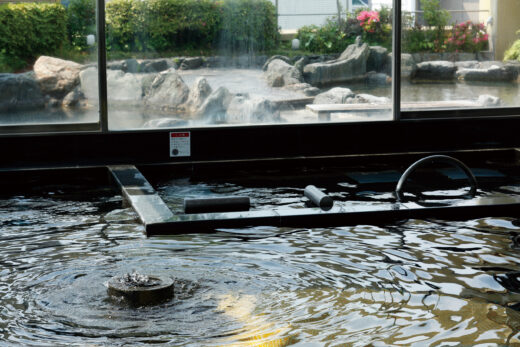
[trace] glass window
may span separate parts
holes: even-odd
[[[95,0],[71,0],[64,3],[55,2],[19,3],[0,3],[0,132],[9,132],[13,129],[59,130],[62,125],[67,129],[99,129],[98,102],[98,76],[87,72],[95,68],[97,54]]]
[[[518,77],[520,70],[519,52],[520,42],[516,33],[520,28],[517,18],[520,14],[520,1],[461,0],[455,1],[433,0],[403,1],[402,13],[403,19],[401,69],[402,80],[401,89],[401,107],[404,111],[409,110],[421,111],[435,109],[464,110],[470,108],[485,108],[516,107],[520,106]]]
[[[108,113],[110,130],[219,126],[391,120],[391,74],[392,10],[389,4],[381,3],[370,8],[352,9],[346,1],[326,0],[219,0],[112,0],[106,5]]]

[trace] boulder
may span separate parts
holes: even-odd
[[[200,57],[193,57],[191,58],[185,58],[180,65],[180,69],[183,70],[197,69],[197,68],[201,67],[203,63],[203,59]]]
[[[357,43],[359,44],[350,44],[337,60],[328,61],[323,63],[307,64],[304,69],[304,77],[306,82],[312,85],[323,85],[333,83],[352,81],[364,75],[367,71],[367,60],[370,52],[368,44]]]
[[[189,124],[189,122],[185,120],[177,118],[159,118],[157,119],[153,119],[148,121],[143,124],[143,128],[162,128],[187,127]]]
[[[479,62],[475,60],[472,60],[468,61],[459,61],[455,62],[455,66],[459,69],[470,68],[478,68],[479,66]]]
[[[61,105],[66,108],[70,108],[77,107],[81,105],[81,102],[85,100],[85,97],[79,86],[72,91],[67,94],[63,99]]]
[[[32,74],[28,73],[24,74],[18,74],[2,73],[0,76],[0,112],[8,112],[23,110],[33,110],[43,108],[45,105],[45,100],[41,92],[38,84],[35,80]]]
[[[45,94],[58,98],[62,98],[76,87],[79,83],[79,74],[83,67],[82,65],[74,62],[47,56],[42,56],[37,59],[33,67],[36,80],[40,87],[41,91]]]
[[[211,57],[206,57],[203,61],[203,66],[211,68],[222,67],[224,60],[222,57],[218,56],[209,56]]]
[[[391,77],[384,73],[379,73],[372,71],[367,74],[367,82],[369,85],[382,86],[383,86],[391,84]]]
[[[348,100],[352,103],[356,103],[381,104],[390,104],[390,99],[386,97],[380,97],[369,94],[357,94],[353,100]]]
[[[488,61],[483,61],[479,62],[479,64],[478,68],[485,69],[487,69],[493,66],[503,67],[505,64],[505,63],[501,61],[496,61],[490,60]]]
[[[491,67],[482,69],[471,68],[465,69],[459,69],[456,74],[459,80],[470,81],[497,82],[511,82],[515,81],[518,77],[519,71],[509,66],[502,66],[492,65]]]
[[[133,105],[141,104],[144,96],[145,82],[156,75],[153,74],[140,74],[126,73],[121,70],[107,70],[107,98],[110,103],[121,103]],[[99,99],[98,92],[98,73],[96,67],[90,67],[80,72],[80,90],[84,96],[89,102],[94,103]]]
[[[416,62],[411,54],[406,53],[402,53],[401,56],[401,78],[407,79],[411,77],[413,71],[414,71],[416,64]],[[392,75],[392,53],[388,54],[386,69],[387,67],[387,73],[388,75]]]
[[[195,81],[193,86],[190,91],[188,98],[187,104],[190,109],[195,110],[201,107],[206,99],[211,93],[212,89],[206,79],[202,77],[198,77]]]
[[[209,95],[204,102],[201,107],[199,107],[193,115],[197,118],[203,118],[211,120],[214,122],[221,122],[225,121],[225,117],[226,111],[232,98],[232,96],[228,89],[224,87],[220,87]]]
[[[411,78],[413,79],[439,81],[447,81],[451,80],[455,77],[455,73],[457,68],[453,62],[445,61],[426,61],[428,62],[423,62],[416,65],[412,72]]]
[[[299,70],[302,75],[303,73],[304,68],[309,62],[309,58],[305,56],[303,57],[302,57],[295,62],[294,67]]]
[[[90,67],[81,71],[79,75],[80,85],[80,91],[84,94],[85,98],[91,102],[99,99],[98,88],[98,72],[96,67]],[[108,70],[107,75],[108,77]]]
[[[150,87],[149,95],[147,96],[145,101],[147,106],[154,108],[167,109],[176,109],[181,105],[186,102],[189,94],[189,89],[180,76],[174,70],[168,70],[158,74],[153,81]]]
[[[166,59],[151,59],[147,60],[144,60],[140,61],[138,72],[143,73],[156,73],[161,72],[167,70],[172,67],[173,67],[173,63],[169,64],[171,63]]]
[[[291,59],[285,56],[277,55],[273,55],[275,56],[270,57],[264,64],[262,68],[263,71],[267,71],[269,64],[274,60],[281,60],[290,65],[291,65]]]
[[[367,61],[367,71],[384,72],[386,71],[386,68],[388,51],[386,48],[379,46],[370,46],[369,49],[369,55]]]
[[[109,70],[107,73],[107,92],[108,100],[113,103],[115,102],[119,102],[127,104],[140,104],[143,98],[142,75],[129,73],[126,73],[120,70]]]
[[[236,96],[231,99],[226,111],[226,123],[253,123],[266,122],[279,121],[280,117],[279,112],[276,106],[272,101],[259,97],[251,99],[247,96]]]
[[[497,107],[501,105],[501,99],[498,97],[493,96],[483,94],[485,95],[480,95],[477,101],[478,105],[482,106],[483,107]]]
[[[320,89],[316,87],[314,87],[307,83],[297,83],[299,84],[294,84],[283,87],[288,90],[300,92],[304,93],[307,96],[314,96],[319,94],[320,93]]]
[[[121,70],[126,72],[128,67],[127,64],[128,63],[124,60],[119,60],[121,61],[115,61],[107,62],[107,69],[112,70]]]
[[[126,70],[124,71],[128,72],[133,73],[138,73],[140,69],[140,64],[136,59],[132,58],[125,60]]]
[[[268,85],[272,87],[280,87],[288,85],[300,83],[303,81],[303,77],[300,71],[295,67],[289,64],[284,61],[279,59],[275,59],[270,62],[266,72],[265,72]]]
[[[328,91],[317,95],[314,100],[313,104],[342,104],[347,103],[348,98],[354,98],[355,94],[351,90],[347,88],[336,87],[331,89]]]

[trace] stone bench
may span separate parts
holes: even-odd
[[[320,121],[330,121],[332,113],[370,112],[386,112],[392,109],[392,104],[306,104],[306,109],[315,113]],[[476,102],[468,100],[458,100],[456,101],[443,101],[421,102],[406,102],[401,104],[401,110],[407,111],[420,109],[421,110],[451,109],[458,108],[478,107],[483,105]]]

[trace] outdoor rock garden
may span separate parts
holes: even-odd
[[[379,11],[361,11],[347,15],[347,21],[329,21],[322,27],[303,27],[297,34],[299,50],[282,51],[275,23],[274,8],[269,1],[229,0],[216,4],[208,0],[197,2],[189,0],[157,0],[165,2],[165,15],[174,15],[180,9],[196,9],[202,15],[185,23],[187,27],[180,27],[181,23],[163,23],[170,31],[155,32],[152,22],[137,22],[123,31],[120,15],[126,11],[122,0],[115,0],[107,5],[107,82],[109,107],[154,113],[158,117],[143,126],[171,126],[187,120],[198,120],[213,124],[226,123],[274,122],[285,121],[280,115],[281,108],[301,108],[308,104],[362,103],[373,104],[390,104],[388,96],[352,92],[354,86],[364,85],[375,88],[387,88],[391,85],[392,55],[389,44],[391,38],[390,11],[384,8]],[[47,10],[54,17],[41,24],[51,32],[59,25],[63,39],[45,43],[25,41],[30,47],[19,47],[13,44],[13,33],[0,29],[7,38],[0,39],[0,68],[8,66],[16,70],[15,58],[34,62],[19,71],[0,73],[0,112],[51,109],[79,110],[96,108],[98,97],[98,73],[96,64],[61,58],[65,46],[86,57],[93,52],[82,40],[88,32],[85,26],[92,16],[93,4],[87,0],[74,0],[67,9],[55,4],[23,5],[0,9],[20,17],[19,22],[10,26],[23,28],[34,16],[31,11]],[[483,24],[463,23],[447,28],[446,23],[430,23],[430,29],[424,30],[405,26],[401,70],[403,80],[413,84],[518,84],[520,69],[519,55],[510,52],[506,61],[493,61],[491,53],[483,51],[487,46],[488,37]],[[212,86],[202,75],[233,68],[233,73],[252,69],[259,72],[256,83],[275,97],[283,91],[293,93],[284,100],[254,93],[231,90],[225,85]],[[192,37],[204,37],[206,41],[201,41],[200,55],[171,55],[169,49],[187,44],[181,40],[189,32]],[[261,29],[252,31],[231,15],[245,12]],[[158,14],[148,5],[130,0],[149,19]],[[200,75],[188,84],[183,79],[184,71],[200,71]],[[139,59],[150,51],[160,58]],[[240,30],[250,31],[247,37],[236,35]],[[418,42],[439,42],[422,47]],[[223,6],[217,17],[214,6]],[[422,0],[433,4],[437,0]],[[332,40],[335,34],[342,39]],[[501,104],[494,98],[493,105]]]

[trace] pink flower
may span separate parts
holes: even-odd
[[[486,32],[482,38],[483,41],[488,41],[489,36]]]

